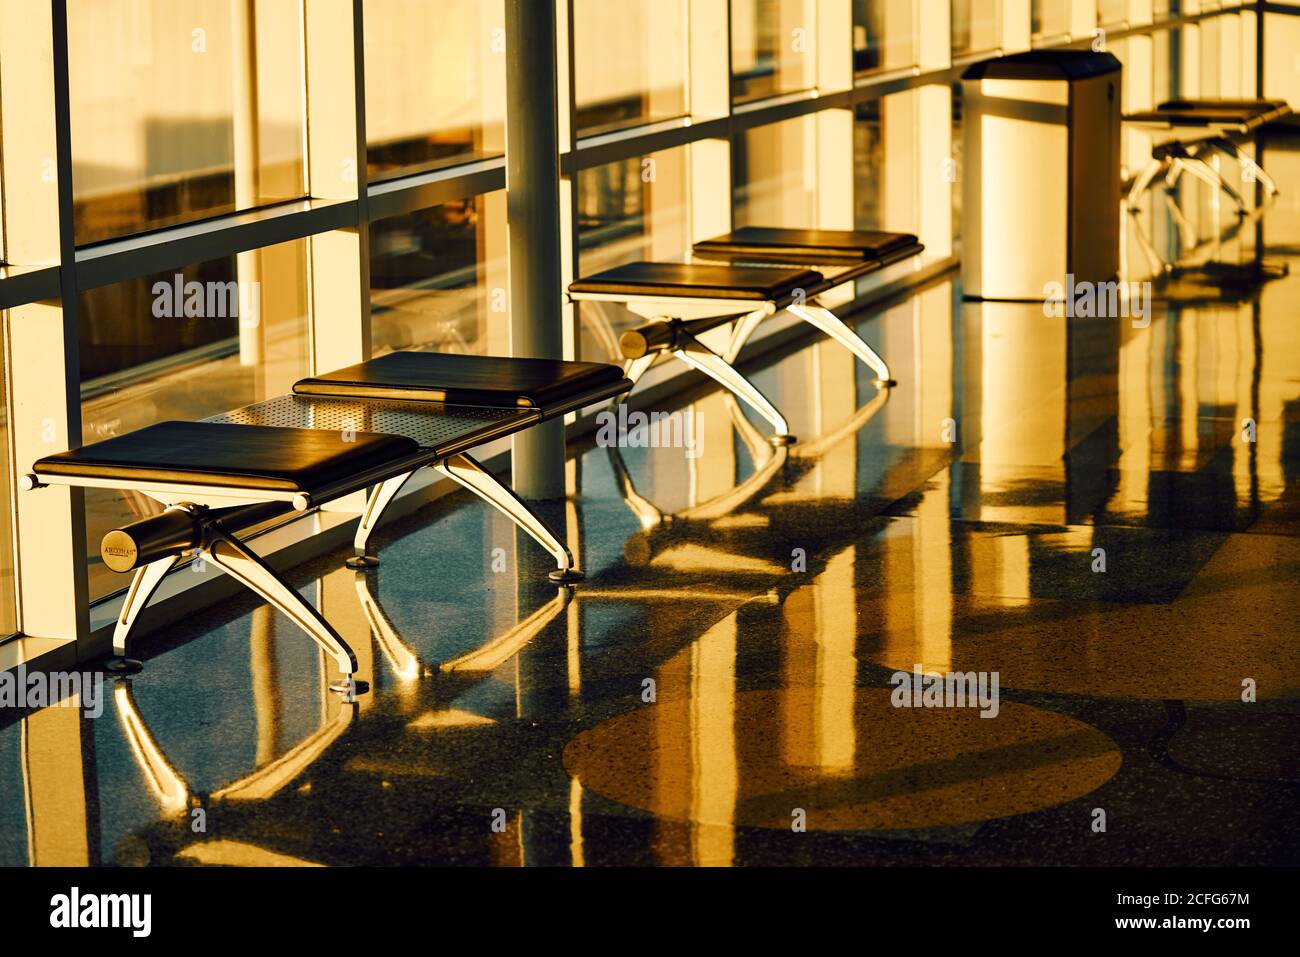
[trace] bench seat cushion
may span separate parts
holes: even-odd
[[[917,237],[911,234],[876,231],[838,230],[808,230],[747,226],[722,236],[696,243],[693,249],[697,255],[733,260],[760,261],[822,265],[844,264],[851,265],[866,261],[879,261],[918,246]]]
[[[1238,99],[1180,99],[1163,102],[1156,110],[1124,116],[1127,122],[1155,124],[1163,123],[1173,126],[1196,127],[1237,126],[1247,129],[1256,127],[1291,113],[1290,108],[1286,101]]]
[[[623,381],[622,369],[612,364],[523,358],[401,351],[390,353],[363,363],[297,382],[292,390],[297,394],[402,401],[421,401],[498,408],[547,408],[585,394],[606,393]]]
[[[824,277],[816,271],[742,266],[653,262],[636,262],[615,267],[574,282],[570,287],[571,292],[616,296],[627,295],[672,298],[694,298],[781,302],[790,298],[798,288],[806,290],[824,285]]]
[[[131,433],[40,459],[34,466],[35,473],[140,482],[154,482],[217,486],[245,490],[309,493],[420,451],[415,440],[401,436],[361,432],[343,434],[339,431],[274,427],[207,422],[164,421]]]

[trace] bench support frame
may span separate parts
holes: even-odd
[[[583,576],[568,548],[526,502],[467,453],[457,453],[431,466],[497,509],[551,554],[558,567],[547,576],[554,582],[571,582],[581,580]],[[370,547],[369,542],[385,511],[414,471],[392,477],[372,488],[354,536],[354,556],[345,562],[349,568],[362,569],[377,566],[380,560]]]
[[[261,558],[222,525],[220,519],[229,514],[230,509],[214,514],[201,505],[178,504],[171,507],[191,512],[203,532],[201,542],[193,549],[165,556],[137,569],[115,624],[113,639],[114,658],[107,664],[107,670],[119,674],[132,674],[142,669],[141,662],[128,658],[128,640],[144,609],[166,576],[189,553],[218,567],[287,616],[317,643],[343,678],[330,684],[331,691],[352,695],[361,690],[352,677],[359,666],[353,650],[321,614]]]

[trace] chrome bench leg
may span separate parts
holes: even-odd
[[[549,552],[557,562],[557,569],[547,576],[556,582],[578,581],[584,576],[576,566],[571,553],[545,523],[513,490],[498,480],[466,453],[451,456],[435,467],[441,472],[488,502],[509,518]]]
[[[140,615],[165,577],[180,560],[182,555],[176,554],[155,561],[138,569],[133,578],[115,625],[113,639],[113,657],[106,666],[106,670],[119,674],[131,674],[141,670],[142,663],[127,656],[127,641]]]
[[[1175,165],[1185,172],[1207,184],[1211,189],[1224,191],[1233,200],[1239,210],[1244,210],[1245,206],[1241,197],[1231,185],[1200,156],[1183,158],[1175,161]]]
[[[354,555],[345,562],[348,568],[360,569],[379,565],[379,558],[368,551],[368,543],[384,512],[406,482],[415,472],[409,472],[389,479],[373,487],[359,521],[354,538]]]
[[[1268,194],[1273,195],[1277,194],[1278,190],[1276,183],[1253,159],[1245,153],[1237,143],[1230,139],[1224,138],[1216,138],[1208,141],[1207,146],[1216,149],[1237,161],[1243,169],[1250,168],[1253,172],[1254,179],[1263,185]]]
[[[721,357],[730,365],[734,364],[741,351],[758,326],[770,313],[765,309],[760,309],[747,314],[737,320],[732,332],[728,345]]]
[[[761,392],[743,375],[721,357],[696,340],[688,339],[672,353],[683,362],[710,377],[730,391],[739,399],[747,404],[772,425],[775,433],[769,440],[774,445],[789,445],[795,441],[783,416]]]
[[[1156,178],[1166,171],[1166,162],[1153,158],[1149,165],[1142,171],[1134,181],[1127,195],[1126,204],[1129,210],[1135,212],[1139,210],[1141,197]]]
[[[876,373],[877,383],[885,386],[894,384],[889,368],[885,362],[856,332],[837,316],[825,307],[812,303],[806,303],[802,305],[795,304],[787,307],[791,313],[808,322],[849,349],[856,357],[865,363]]]
[[[356,655],[347,643],[315,608],[307,602],[264,561],[232,536],[217,529],[211,529],[211,539],[202,552],[207,559],[266,600],[306,632],[331,658],[344,680],[331,683],[330,690],[340,693],[358,693],[366,689],[352,678],[358,667]]]

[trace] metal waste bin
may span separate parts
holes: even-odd
[[[962,281],[967,298],[1007,300],[1044,300],[1055,282],[1064,290],[1079,282],[1105,282],[1115,279],[1119,270],[1121,178],[1120,172],[1121,64],[1111,53],[1073,50],[1034,50],[975,63],[963,73]]]

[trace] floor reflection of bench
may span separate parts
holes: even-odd
[[[851,328],[816,299],[837,287],[919,253],[923,248],[912,234],[749,227],[694,245],[694,257],[712,262],[677,263],[637,262],[615,267],[571,283],[568,294],[573,301],[617,302],[650,321],[624,334],[620,340],[625,375],[635,383],[663,354],[670,354],[717,381],[766,420],[775,430],[770,442],[781,446],[793,440],[784,416],[732,365],[760,322],[784,309],[845,345],[874,371],[878,385],[893,384],[887,363]],[[736,319],[727,348],[719,354],[701,343],[700,335]]]
[[[496,507],[546,548],[558,562],[553,580],[570,581],[582,577],[565,545],[526,504],[469,456],[469,450],[587,404],[612,398],[631,387],[617,367],[603,364],[420,353],[395,353],[295,385],[295,392],[200,422],[167,422],[37,461],[22,485],[28,490],[51,484],[139,491],[166,506],[160,514],[109,532],[100,547],[106,565],[116,571],[136,571],[115,627],[113,671],[138,671],[139,663],[126,659],[127,641],[139,615],[168,572],[189,554],[200,555],[267,600],[307,632],[329,654],[341,675],[351,676],[358,666],[354,652],[328,622],[243,541],[238,535],[292,511],[304,511],[367,488],[371,489],[354,541],[355,564],[363,566],[378,562],[369,549],[369,537],[402,485],[419,469],[434,466]],[[335,682],[335,691],[353,690],[351,680]]]

